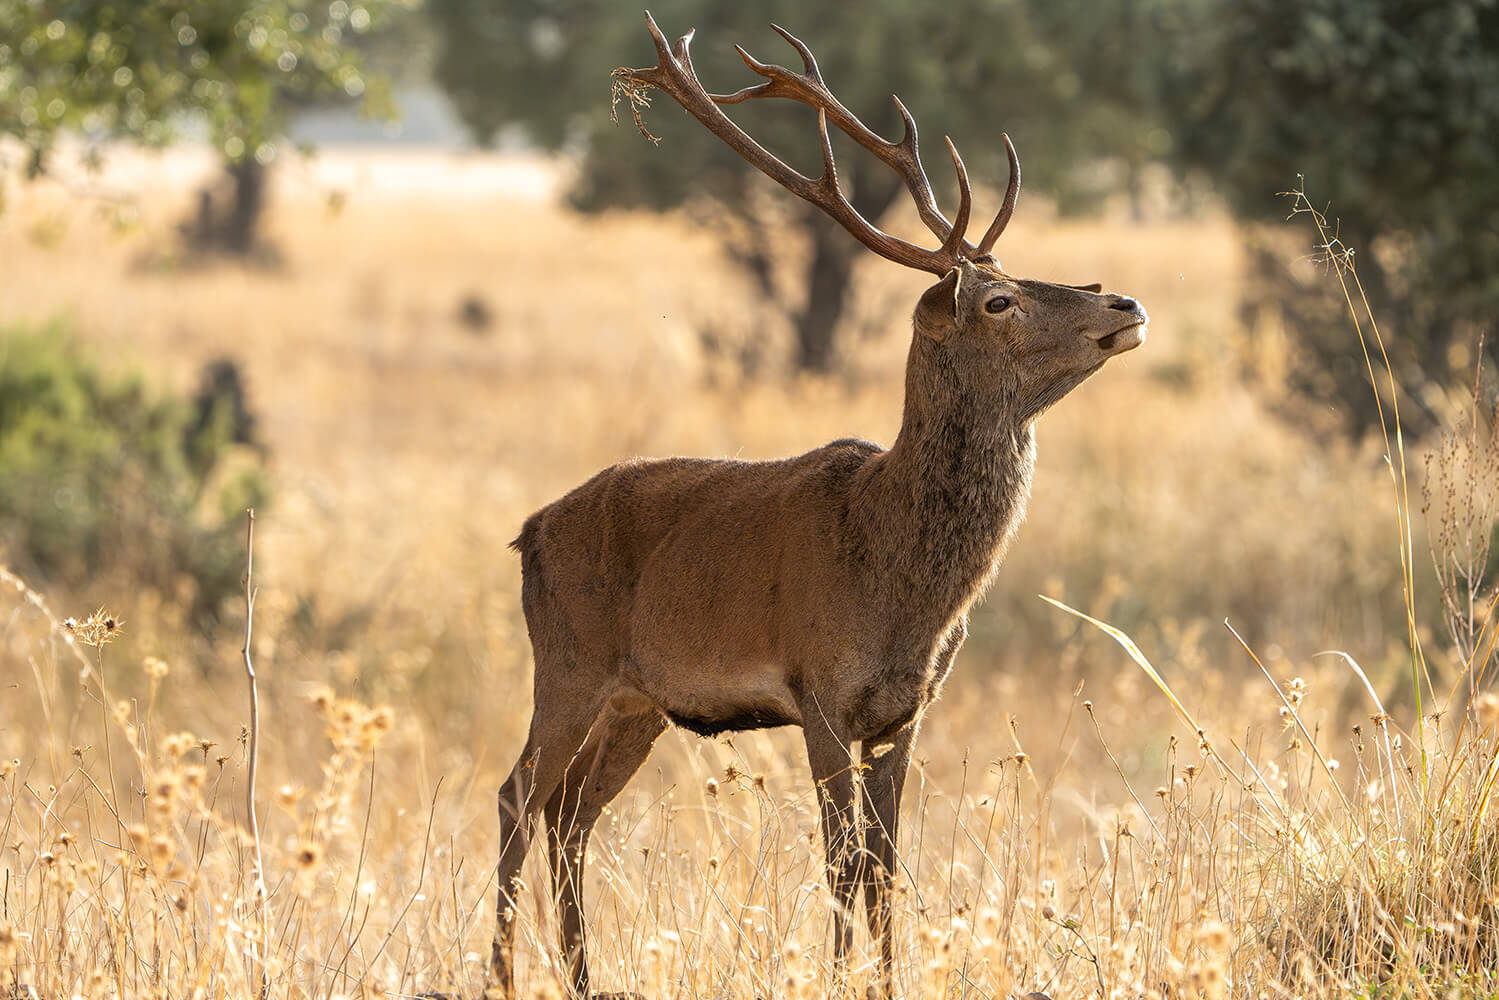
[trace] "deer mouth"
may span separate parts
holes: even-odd
[[[1145,339],[1145,325],[1144,321],[1137,321],[1104,336],[1096,338],[1095,342],[1102,351],[1112,354],[1131,350],[1141,345]]]

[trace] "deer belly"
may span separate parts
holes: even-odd
[[[727,731],[743,731],[802,724],[802,717],[780,665],[764,664],[724,666],[719,664],[707,670],[696,668],[674,670],[642,669],[644,665],[637,662],[624,672],[630,683],[647,694],[674,724],[702,736],[711,737]]]

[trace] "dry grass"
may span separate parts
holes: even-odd
[[[204,361],[228,353],[245,364],[274,467],[277,502],[257,517],[256,663],[263,705],[261,813],[271,912],[269,940],[260,940],[242,806],[247,713],[239,667],[239,621],[209,644],[186,637],[174,598],[111,580],[45,599],[9,575],[0,580],[0,761],[0,978],[51,996],[255,996],[263,953],[276,997],[477,992],[492,919],[493,791],[523,739],[530,671],[509,541],[525,514],[605,464],[633,454],[785,455],[851,433],[889,442],[897,426],[908,311],[922,280],[873,264],[859,277],[854,374],[838,381],[706,379],[695,330],[707,322],[740,334],[777,323],[706,239],[671,220],[570,218],[545,199],[547,170],[488,162],[328,157],[282,174],[271,231],[284,260],[269,270],[170,261],[171,227],[186,203],[190,161],[127,161],[107,181],[147,193],[122,233],[113,210],[50,188],[12,189],[0,229],[7,279],[0,324],[64,315],[111,364],[148,367],[157,381],[186,390]],[[1006,238],[1012,271],[1128,289],[1154,312],[1150,347],[1117,362],[1044,418],[1032,514],[921,741],[904,811],[900,982],[908,996],[1276,996],[1493,990],[1499,835],[1493,815],[1496,702],[1454,700],[1439,721],[1421,720],[1414,704],[1397,524],[1380,447],[1320,438],[1314,414],[1282,421],[1241,381],[1241,360],[1274,377],[1284,345],[1235,327],[1240,262],[1224,220],[1060,223],[1031,201]],[[828,912],[811,790],[793,730],[707,742],[672,732],[597,829],[587,887],[597,985],[660,997],[826,996]],[[1445,625],[1427,554],[1415,549],[1416,611],[1438,694],[1469,676],[1481,692],[1494,641],[1478,600],[1461,634]],[[557,989],[545,871],[536,864],[522,936],[528,996]],[[1035,599],[1038,590],[1127,629],[1197,723],[1191,726],[1107,638]],[[106,646],[84,647],[60,618],[105,600],[127,623]],[[496,322],[481,338],[455,320],[460,300],[483,296]],[[1368,671],[1380,708],[1344,660],[1315,653],[1341,647]],[[1233,621],[1286,697],[1220,624]],[[362,176],[336,212],[328,190]],[[1463,497],[1464,473],[1440,495]]]

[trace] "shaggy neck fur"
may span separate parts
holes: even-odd
[[[870,536],[883,550],[879,561],[886,569],[889,588],[913,597],[912,606],[932,607],[948,623],[967,611],[990,580],[1024,514],[1034,463],[1034,438],[1030,421],[1017,413],[1017,396],[1001,377],[976,382],[962,372],[942,346],[919,334],[914,340],[907,368],[906,400],[901,430],[892,448],[878,459],[862,497],[865,515],[880,529]]]

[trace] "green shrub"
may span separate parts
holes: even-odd
[[[197,625],[212,626],[225,599],[237,592],[243,564],[241,519],[244,507],[264,505],[267,490],[258,452],[249,447],[250,429],[237,372],[224,383],[225,362],[212,367],[203,391],[192,401],[153,394],[139,376],[106,376],[61,328],[40,331],[0,330],[0,556],[29,573],[77,590],[100,576],[123,574],[136,583],[185,600]]]

